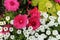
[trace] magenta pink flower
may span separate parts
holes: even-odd
[[[60,0],[54,0],[55,2],[60,3]]]
[[[6,0],[4,1],[4,5],[6,9],[6,10],[11,11],[16,11],[19,7],[19,2],[16,0]]]
[[[28,26],[32,26],[33,28],[33,30],[35,30],[40,26],[40,22],[36,17],[32,17],[29,19],[29,23]]]
[[[27,15],[22,15],[21,14],[17,15],[14,19],[14,27],[17,29],[21,29],[25,27],[26,27],[27,23]]]
[[[32,16],[34,16],[40,19],[40,13],[38,9],[36,8],[38,7],[35,7],[29,11],[29,14]]]

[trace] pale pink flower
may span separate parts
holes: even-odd
[[[6,9],[6,10],[11,11],[17,11],[18,8],[19,10],[19,2],[16,0],[4,0],[4,5]]]

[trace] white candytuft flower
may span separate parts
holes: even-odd
[[[11,35],[10,34],[8,31],[5,35],[4,33],[4,40],[9,39],[7,38]]]
[[[32,31],[33,29],[31,25],[30,27],[29,25],[28,30]]]
[[[60,34],[56,35],[56,38],[59,40],[60,40],[60,35],[58,35]]]
[[[50,27],[53,26],[54,26],[54,21],[51,21],[46,25]]]
[[[8,31],[8,27],[4,27],[4,29],[3,27],[4,31]]]
[[[55,27],[58,27],[58,23],[54,23]]]
[[[3,21],[4,26],[6,23],[6,21]]]
[[[40,30],[41,32],[45,32],[45,30],[44,25],[40,25]]]
[[[15,20],[11,20],[10,23],[11,24],[13,25],[13,21]]]
[[[17,34],[21,34],[21,30],[17,30]]]
[[[43,38],[46,38],[48,36],[44,34],[39,35]]]
[[[13,27],[10,27],[9,30],[11,33],[13,31]]]
[[[49,16],[49,19],[53,21],[54,20],[57,18],[54,16]]]
[[[32,36],[35,32],[33,29],[31,32],[31,34]]]
[[[0,21],[0,25],[5,25],[4,22],[5,21]]]
[[[50,29],[49,31],[48,29],[46,32],[47,35],[50,35],[51,33]]]
[[[24,30],[26,31],[23,31],[25,37],[29,37],[29,33],[28,30]]]
[[[10,16],[6,16],[5,20],[6,18],[6,21],[8,21],[10,20]]]
[[[49,36],[48,40],[59,40],[57,38],[50,36]]]
[[[43,14],[43,17],[47,19],[48,17],[48,15],[45,11]]]
[[[10,38],[13,39],[16,37],[13,35],[11,35]]]
[[[38,37],[40,35],[37,33],[35,33],[35,37]]]
[[[58,31],[57,30],[53,30],[52,33],[54,35],[58,35]]]
[[[10,33],[8,32],[4,35],[7,35],[8,38],[10,35]]]
[[[40,19],[41,24],[45,25],[46,21],[45,19]]]

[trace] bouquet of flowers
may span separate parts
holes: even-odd
[[[0,0],[0,40],[60,40],[60,0]]]

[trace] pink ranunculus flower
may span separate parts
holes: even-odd
[[[11,11],[16,11],[19,7],[19,2],[16,0],[6,0],[4,1],[4,5],[6,9],[6,10]]]
[[[38,7],[35,7],[29,11],[29,14],[32,16],[34,16],[40,19],[40,13],[38,9],[36,8]]]
[[[29,21],[28,26],[32,26],[34,31],[35,30],[38,28],[39,28],[40,24],[40,21],[35,17],[30,17]]]
[[[17,29],[21,29],[25,27],[26,27],[27,23],[28,18],[27,20],[27,15],[22,15],[21,14],[17,15],[14,19],[14,22],[13,23],[15,28]]]
[[[55,2],[60,3],[60,0],[54,0]]]

